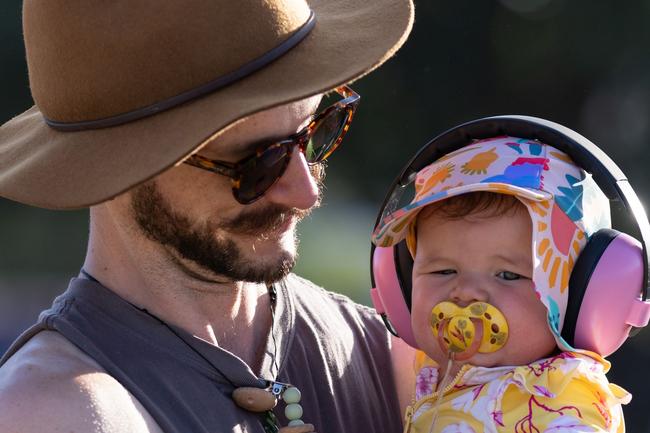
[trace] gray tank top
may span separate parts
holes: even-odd
[[[35,334],[42,330],[56,330],[96,361],[138,399],[163,430],[168,433],[264,432],[259,415],[238,408],[230,397],[234,386],[259,386],[258,376],[236,355],[191,335],[179,328],[170,327],[124,300],[98,283],[84,279],[73,279],[65,293],[56,298],[51,308],[40,314],[38,322],[19,337],[0,361],[0,366]],[[276,309],[275,340],[268,338],[260,376],[284,382],[297,386],[302,392],[303,420],[314,424],[318,433],[401,432],[401,421],[388,350],[388,335],[383,325],[371,309],[355,304],[343,296],[332,294],[294,275],[276,285],[278,292]],[[288,424],[281,404],[274,410],[281,425]],[[272,362],[277,345],[278,363]]]

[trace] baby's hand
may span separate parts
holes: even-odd
[[[279,433],[315,433],[314,427],[313,424],[304,424],[302,425],[288,427],[290,426],[283,427],[279,429]]]

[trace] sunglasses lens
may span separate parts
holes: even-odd
[[[344,108],[337,107],[320,120],[316,126],[306,146],[305,152],[305,156],[308,163],[316,163],[321,161],[328,157],[334,149],[333,146],[339,137],[343,134],[345,126],[350,115],[350,111]]]
[[[268,148],[258,156],[249,160],[246,164],[241,167],[241,172],[240,183],[238,191],[238,198],[242,203],[251,202],[266,192],[284,172],[288,161],[287,154],[287,149],[285,145],[279,143]]]

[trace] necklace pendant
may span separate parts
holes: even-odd
[[[248,411],[259,413],[268,411],[274,408],[277,403],[277,399],[275,395],[267,390],[253,387],[241,387],[235,389],[233,392],[232,397],[237,406]]]
[[[250,412],[261,413],[266,412],[263,423],[264,428],[266,433],[311,433],[315,431],[313,424],[306,424],[300,419],[303,414],[303,408],[299,403],[301,399],[301,393],[297,388],[289,384],[272,381],[266,381],[266,388],[244,387],[236,388],[233,392],[232,397],[237,406]],[[278,429],[277,420],[271,410],[277,405],[278,399],[282,399],[286,404],[285,411],[285,415],[289,421],[289,425]]]
[[[266,381],[268,389],[269,388],[270,388],[270,392],[277,398],[281,396],[284,392],[286,390],[292,386],[289,384],[284,383],[275,381]]]

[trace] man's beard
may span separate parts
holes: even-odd
[[[296,222],[305,217],[311,211],[294,209],[273,205],[247,212],[243,211],[234,219],[216,221],[210,218],[204,224],[195,224],[186,216],[174,210],[161,194],[155,182],[150,182],[136,188],[133,192],[131,206],[135,220],[145,236],[151,240],[173,250],[178,256],[231,281],[244,281],[262,283],[271,283],[281,280],[291,271],[296,262],[295,248],[298,242],[294,231],[293,236],[294,248],[292,252],[278,248],[277,253],[257,260],[246,258],[232,237],[237,235],[263,239],[267,233],[277,233],[277,229],[283,225],[287,219],[294,218]]]

